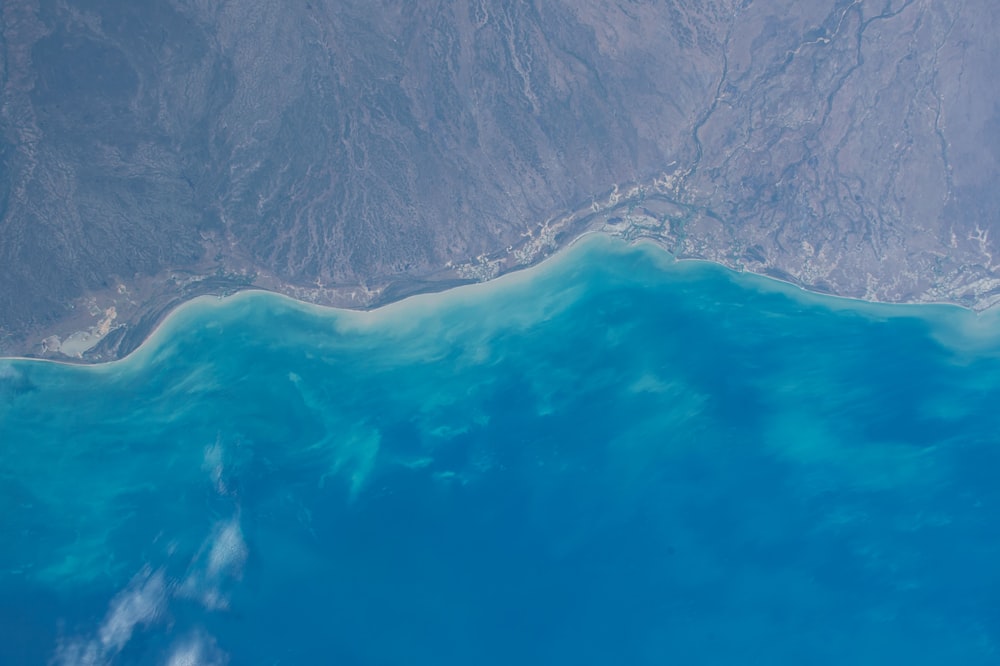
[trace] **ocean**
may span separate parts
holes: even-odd
[[[675,262],[654,246],[589,236],[542,265],[486,283],[413,298],[367,313],[324,309],[262,292],[194,301],[175,312],[140,349],[124,360],[89,368],[26,360],[0,360],[0,664],[401,664],[998,664],[1000,656],[1000,319],[947,306],[889,306],[808,294],[787,285],[700,262]]]

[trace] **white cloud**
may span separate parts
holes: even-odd
[[[166,587],[162,570],[152,572],[147,568],[135,577],[128,587],[117,595],[110,604],[108,613],[99,631],[100,642],[105,649],[118,653],[130,639],[136,625],[148,625],[156,621],[165,607],[167,598]]]
[[[227,522],[217,526],[215,532],[209,556],[208,575],[215,578],[225,574],[239,580],[242,576],[242,570],[248,554],[238,516]]]
[[[212,445],[205,448],[203,459],[202,469],[207,472],[217,492],[221,495],[227,494],[228,490],[224,480],[224,451],[220,441],[218,440]]]
[[[177,592],[180,596],[197,599],[208,609],[222,609],[228,607],[228,601],[223,587],[230,581],[241,579],[248,552],[237,513],[231,520],[218,523],[192,563],[187,576]]]
[[[165,666],[223,666],[228,663],[228,656],[218,648],[214,640],[199,633],[195,633],[176,644]]]
[[[137,626],[147,626],[156,622],[164,613],[168,599],[168,590],[162,570],[153,571],[148,565],[130,581],[129,585],[112,599],[104,619],[95,637],[74,639],[57,646],[54,662],[61,666],[101,666],[109,663],[129,642]]]

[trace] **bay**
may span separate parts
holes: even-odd
[[[1000,655],[1000,483],[1000,326],[995,318],[945,306],[886,306],[806,294],[787,285],[698,262],[674,262],[658,248],[592,236],[538,267],[485,284],[417,297],[368,313],[322,309],[261,292],[192,302],[174,313],[143,347],[123,361],[88,368],[25,360],[0,360],[0,663],[114,664],[313,663],[349,664],[996,663]]]

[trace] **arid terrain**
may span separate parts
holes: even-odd
[[[363,308],[534,264],[586,230],[654,239],[679,258],[697,257],[784,279],[817,291],[891,302],[946,301],[982,310],[999,301],[1000,97],[993,72],[1000,61],[1000,4],[986,0],[665,0],[661,2],[354,0],[227,0],[4,0],[0,8],[0,353],[92,361],[115,359],[135,348],[170,309],[196,295],[263,287],[317,303]]]

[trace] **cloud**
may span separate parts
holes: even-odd
[[[231,520],[218,523],[194,559],[187,576],[177,591],[179,596],[195,599],[211,610],[228,608],[228,601],[224,589],[228,582],[241,580],[248,552],[237,513]]]
[[[228,488],[225,482],[224,477],[225,468],[224,463],[224,451],[220,441],[218,440],[212,445],[205,448],[203,459],[202,469],[207,472],[217,492],[221,495],[226,495],[228,492]]]
[[[242,570],[248,554],[238,517],[217,526],[209,555],[208,569],[207,573],[211,577],[218,577],[225,574],[239,580],[242,576]]]
[[[111,602],[108,613],[99,631],[100,642],[105,649],[118,653],[130,639],[134,630],[137,625],[149,625],[156,621],[166,606],[167,596],[166,586],[162,569],[152,572],[147,568],[135,577],[128,588],[117,595]]]
[[[214,639],[199,632],[193,634],[175,645],[165,666],[224,666],[229,660],[227,655],[218,648]]]
[[[59,666],[110,666],[132,639],[137,629],[146,628],[161,621],[167,613],[172,600],[178,598],[193,599],[210,611],[228,608],[228,593],[232,585],[242,579],[244,567],[248,557],[248,549],[240,523],[239,508],[231,519],[217,522],[191,561],[183,581],[167,579],[164,569],[146,565],[111,600],[103,620],[94,633],[60,639],[51,662]],[[228,663],[228,656],[218,648],[214,639],[199,630],[172,645],[166,666],[214,666]],[[219,494],[228,494],[225,482],[225,453],[221,443],[217,442],[204,450],[203,466]]]
[[[78,638],[61,643],[57,648],[54,662],[61,666],[101,666],[109,663],[129,642],[137,626],[149,626],[161,618],[166,609],[169,594],[162,569],[154,571],[147,566],[130,581],[129,585],[112,599],[107,612],[95,636],[90,638]]]

